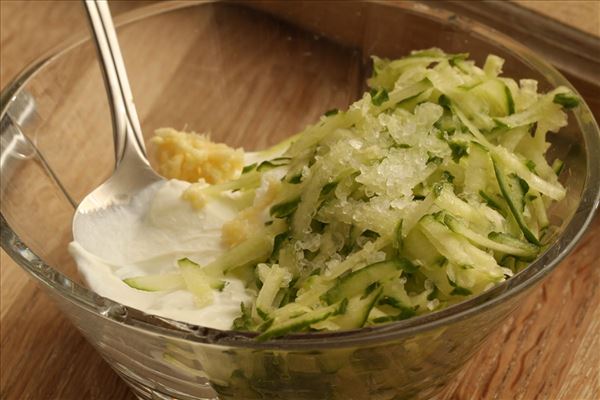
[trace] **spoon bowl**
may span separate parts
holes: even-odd
[[[142,132],[135,107],[120,48],[107,2],[102,0],[84,0],[84,5],[98,52],[99,59],[110,103],[110,107],[113,123],[113,135],[115,151],[115,169],[113,175],[101,185],[86,196],[79,204],[73,219],[73,231],[76,238],[82,231],[91,229],[87,225],[91,219],[81,217],[111,207],[128,203],[139,192],[153,184],[165,180],[153,171],[147,159]]]

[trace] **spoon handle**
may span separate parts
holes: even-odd
[[[109,99],[113,124],[116,168],[125,158],[134,157],[148,165],[143,137],[139,121],[120,48],[107,1],[103,0],[84,0],[83,2],[90,24],[101,62],[100,63]]]

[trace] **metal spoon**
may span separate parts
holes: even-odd
[[[77,238],[77,231],[89,229],[86,225],[86,219],[81,217],[116,205],[128,203],[130,199],[142,190],[153,184],[163,180],[152,169],[147,159],[143,137],[116,34],[107,1],[101,0],[84,0],[83,4],[88,16],[91,28],[97,47],[101,67],[110,104],[112,117],[115,155],[115,169],[113,174],[110,178],[84,198],[77,208],[73,222],[73,231]]]

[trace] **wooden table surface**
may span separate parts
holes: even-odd
[[[464,369],[456,380],[447,387],[439,399],[538,399],[600,400],[600,243],[600,217],[597,216],[585,236],[571,255],[526,300]],[[0,379],[0,399],[12,400],[29,399],[105,399],[118,400],[134,398],[125,385],[28,276],[2,251],[0,255]],[[86,29],[78,3],[71,1],[13,1],[1,0],[0,5],[0,87],[4,87],[28,62],[59,43],[73,31]],[[600,37],[600,1],[519,1],[526,6]],[[113,12],[119,13],[141,5],[140,1],[113,3]]]

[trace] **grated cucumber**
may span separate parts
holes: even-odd
[[[257,202],[265,174],[278,179],[277,192],[263,209],[264,227],[204,267],[180,262],[181,272],[161,282],[159,277],[135,277],[124,282],[142,290],[171,290],[185,286],[204,304],[225,275],[241,276],[250,291],[256,293],[252,304],[244,305],[234,327],[261,332],[258,340],[269,340],[295,331],[347,329],[395,321],[439,309],[484,291],[514,274],[539,255],[550,221],[547,210],[552,201],[560,201],[567,193],[557,177],[564,166],[560,160],[548,163],[546,135],[563,127],[568,119],[565,110],[578,106],[579,98],[564,86],[539,94],[536,81],[528,79],[515,80],[502,75],[504,59],[490,54],[481,69],[465,53],[447,54],[439,49],[426,49],[396,60],[373,57],[374,75],[368,81],[370,90],[346,110],[328,110],[317,123],[261,154],[262,162],[246,166],[239,179],[200,189],[203,194],[215,196],[237,190]]]
[[[186,258],[178,260],[178,265],[187,288],[195,297],[196,303],[200,308],[211,303],[213,299],[213,289],[222,290],[224,286],[224,282],[222,280],[212,277],[206,273],[201,266]]]
[[[171,291],[185,288],[185,281],[180,273],[172,273],[170,274],[154,275],[138,276],[124,279],[123,282],[135,289],[146,291]]]

